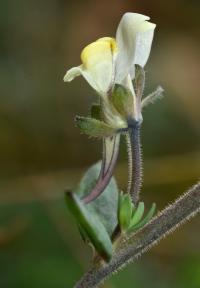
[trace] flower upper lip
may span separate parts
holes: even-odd
[[[101,38],[85,47],[81,54],[82,65],[68,70],[63,80],[67,82],[74,80],[73,79],[81,74],[91,86],[97,91],[100,96],[105,97],[108,91],[112,88],[115,83],[122,84],[128,83],[129,89],[134,90],[130,86],[130,81],[126,81],[127,77],[134,79],[135,73],[135,63],[143,67],[144,67],[149,57],[154,31],[156,25],[148,21],[150,18],[144,15],[135,13],[125,13],[122,18],[118,26],[116,34],[116,39],[108,37]]]

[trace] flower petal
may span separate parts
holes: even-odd
[[[72,69],[68,70],[64,77],[64,82],[69,82],[73,80],[75,78],[81,75],[83,76],[90,85],[92,87],[96,90],[98,90],[98,88],[95,81],[94,80],[88,72],[83,69],[83,65],[79,65],[81,66],[70,68]]]
[[[79,67],[74,67],[67,71],[63,79],[65,83],[66,82],[70,82],[75,78],[78,76],[80,76],[82,74],[82,70],[80,65]]]
[[[113,54],[116,48],[114,39],[106,37],[98,40],[90,44],[84,48],[81,54],[81,59],[83,64],[82,67],[83,73],[86,73],[86,77],[83,75],[85,78],[90,78],[89,84],[94,88],[101,94],[105,94],[109,90],[112,83],[113,75]],[[91,83],[91,79],[95,83],[96,89]]]
[[[125,13],[120,22],[117,30],[116,37],[117,46],[119,51],[116,60],[116,73],[115,82],[120,83],[130,72],[134,78],[134,70],[133,65],[136,64],[143,66],[145,65],[149,56],[151,45],[153,38],[153,33],[155,26],[155,24],[145,21],[151,19],[147,16],[135,13]]]
[[[142,67],[144,67],[149,57],[149,56],[151,49],[152,42],[154,34],[154,30],[156,26],[155,24],[145,21],[140,26],[140,30],[137,34],[136,49],[135,56],[135,60],[134,62]]]

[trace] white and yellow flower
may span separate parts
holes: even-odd
[[[144,67],[149,57],[155,28],[156,25],[148,21],[150,17],[135,13],[125,13],[122,18],[117,29],[116,38],[105,37],[101,38],[85,47],[81,54],[81,59],[82,63],[80,66],[71,68],[64,77],[64,82],[69,82],[81,74],[86,80],[97,92],[105,101],[112,90],[115,84],[120,84],[132,91],[135,109],[136,109],[136,98],[132,82],[135,76],[135,64]],[[135,118],[140,117],[137,110],[135,112]]]
[[[101,99],[99,105],[94,105],[93,109],[95,113],[91,113],[91,117],[76,117],[76,123],[83,133],[93,137],[103,138],[103,156],[102,165],[99,177],[96,183],[87,196],[83,199],[84,203],[88,203],[94,200],[102,193],[109,182],[113,174],[113,170],[116,164],[119,150],[120,136],[121,132],[130,132],[130,136],[134,129],[140,126],[142,119],[141,111],[143,107],[152,102],[152,97],[162,92],[160,90],[148,96],[145,100],[144,105],[141,99],[144,86],[144,67],[149,57],[154,33],[156,25],[148,21],[150,17],[135,13],[127,13],[123,15],[118,27],[115,38],[106,37],[101,38],[85,47],[81,54],[81,58],[82,64],[67,71],[64,77],[64,82],[70,82],[76,77],[82,75],[90,85],[99,95]]]

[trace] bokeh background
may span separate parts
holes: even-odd
[[[147,72],[146,94],[160,84],[165,88],[165,98],[145,110],[142,137],[144,160],[144,186],[141,198],[149,205],[155,201],[160,209],[173,200],[191,185],[197,181],[200,175],[200,19],[200,2],[196,0],[153,1],[149,0],[91,0],[77,1],[57,0],[0,0],[0,7],[0,196],[0,288],[44,287],[70,288],[88,267],[91,254],[81,241],[73,220],[65,208],[63,197],[63,192],[65,187],[74,187],[85,169],[101,157],[101,141],[88,139],[76,129],[73,120],[75,115],[87,115],[91,103],[95,101],[95,93],[81,77],[67,86],[62,80],[67,69],[80,63],[80,51],[87,44],[103,36],[114,36],[117,25],[123,13],[129,11],[142,13],[151,16],[151,21],[157,24],[151,56],[146,68]],[[105,284],[104,288],[116,288],[120,287],[133,288],[200,288],[200,218],[197,217],[158,245],[136,263],[131,265]],[[120,157],[116,171],[116,176],[120,187],[125,190],[127,177],[125,144],[122,144]]]

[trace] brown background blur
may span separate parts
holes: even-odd
[[[88,139],[80,134],[73,121],[75,115],[87,115],[91,103],[96,100],[95,93],[81,77],[66,85],[62,80],[67,69],[80,64],[80,52],[84,46],[100,37],[114,36],[120,17],[126,12],[137,12],[151,16],[151,21],[157,24],[150,60],[146,66],[147,74],[146,93],[150,92],[158,85],[162,85],[165,90],[165,98],[145,110],[142,139],[144,153],[144,186],[142,198],[149,206],[154,200],[161,209],[199,179],[200,173],[200,43],[200,2],[196,0],[155,1],[147,0],[124,1],[108,0],[94,1],[40,0],[1,0],[0,5],[0,175],[0,288],[72,287],[73,284],[88,267],[90,252],[82,243],[72,218],[66,210],[63,199],[63,191],[65,187],[74,187],[85,169],[101,157],[101,141]],[[129,267],[106,283],[104,287],[148,288],[200,288],[200,219],[197,217],[161,243],[137,262]],[[120,159],[116,171],[119,187],[126,189],[126,150],[122,143]]]

